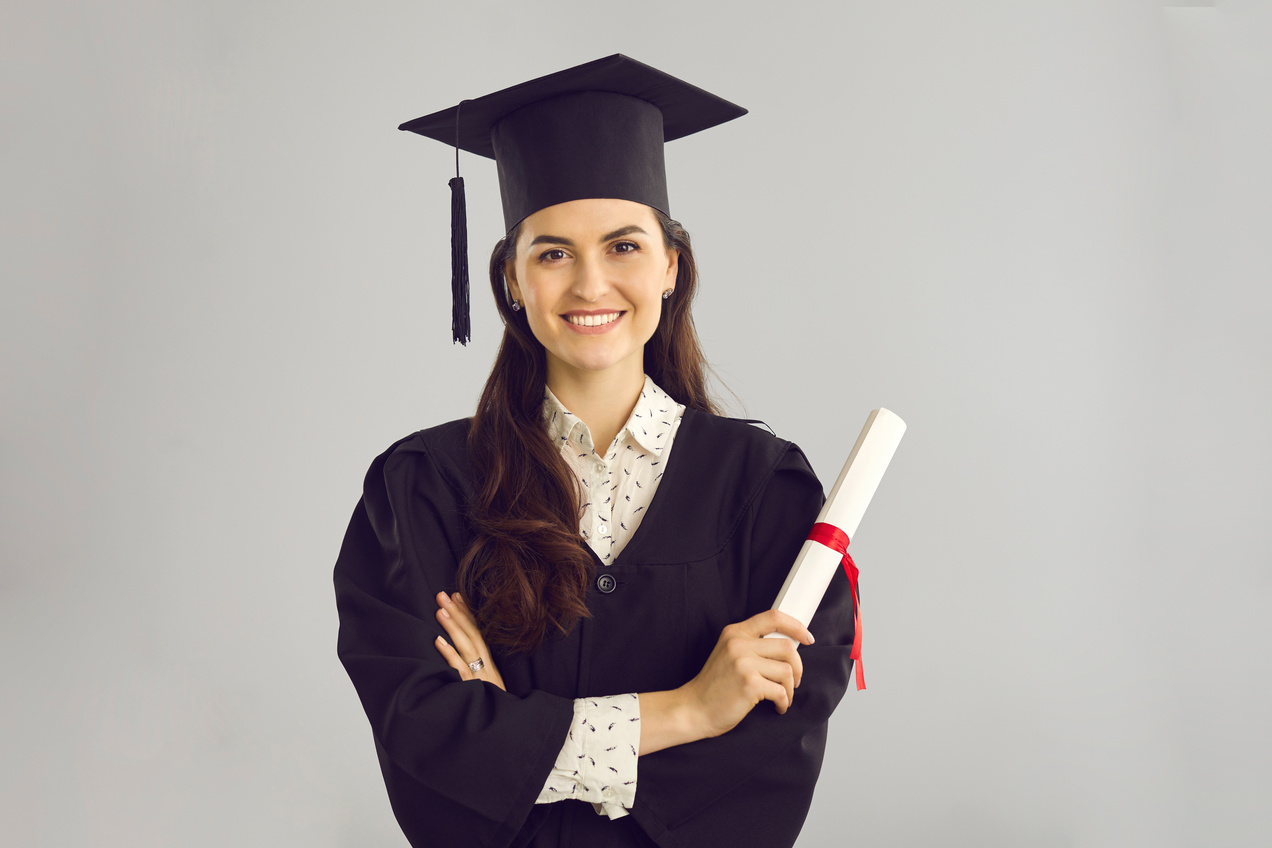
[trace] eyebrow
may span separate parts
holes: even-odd
[[[532,247],[539,244],[558,244],[572,247],[576,244],[569,238],[545,234],[535,237],[528,245]],[[602,236],[599,241],[603,243],[624,236],[638,233],[648,235],[644,229],[635,225],[629,225]]]

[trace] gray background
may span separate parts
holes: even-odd
[[[803,446],[829,484],[870,409],[887,405],[911,427],[853,546],[864,573],[868,692],[849,694],[833,718],[827,761],[801,845],[1157,846],[1270,844],[1269,555],[1272,272],[1272,9],[1268,3],[1055,2],[581,3],[48,2],[3,5],[3,307],[1,311],[0,842],[6,846],[355,846],[404,844],[388,809],[365,718],[337,661],[330,570],[368,461],[397,436],[470,413],[497,343],[496,317],[478,281],[472,346],[448,342],[448,149],[394,130],[398,122],[524,79],[621,51],[750,107],[750,116],[668,148],[673,211],[694,234],[704,278],[698,317],[707,352],[748,412]],[[502,230],[492,164],[465,157],[475,268]]]

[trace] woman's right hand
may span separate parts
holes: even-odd
[[[439,608],[435,616],[450,638],[450,642],[439,636],[434,645],[450,667],[460,674],[462,681],[482,680],[506,690],[503,680],[494,662],[492,654],[485,642],[473,613],[462,596],[458,593],[451,595],[441,592],[435,598]],[[478,669],[474,671],[469,662],[478,663]]]
[[[765,638],[769,633],[779,633],[807,646],[814,642],[811,632],[792,616],[775,610],[769,610],[724,628],[715,647],[698,675],[678,689],[670,692],[644,693],[640,696],[642,724],[641,754],[692,741],[721,735],[732,729],[762,700],[772,700],[779,714],[784,714],[790,706],[802,676],[802,664],[795,641]]]

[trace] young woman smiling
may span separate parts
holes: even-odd
[[[738,116],[742,110],[624,57],[613,57],[533,81],[403,126],[497,159],[508,231],[492,252],[489,281],[506,329],[474,417],[420,431],[394,444],[373,463],[336,567],[341,656],[369,717],[394,813],[416,846],[780,846],[793,844],[808,808],[824,748],[827,719],[848,684],[854,613],[844,584],[831,590],[809,629],[769,608],[822,503],[821,487],[798,448],[748,423],[717,416],[705,389],[704,362],[690,312],[698,278],[688,235],[667,213],[662,141]]]
[[[512,258],[504,262],[503,273],[511,299],[520,304],[533,336],[546,350],[547,384],[560,401],[588,424],[597,445],[608,445],[630,414],[644,380],[644,346],[657,329],[664,302],[675,293],[679,249],[665,244],[661,224],[650,207],[623,199],[580,199],[547,207],[526,218],[508,240],[513,245]]]

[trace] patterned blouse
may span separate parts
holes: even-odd
[[[544,412],[549,434],[560,443],[562,455],[579,480],[582,508],[579,533],[605,566],[615,561],[640,525],[658,487],[685,409],[647,377],[631,416],[610,445],[598,452],[586,425],[564,407],[551,391],[547,389]],[[573,724],[553,769],[536,803],[549,803],[567,798],[592,802],[598,813],[613,819],[627,815],[635,799],[640,722],[638,695],[632,693],[613,696],[575,699]]]

